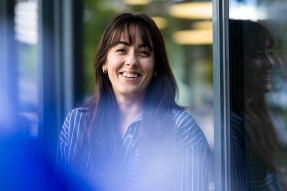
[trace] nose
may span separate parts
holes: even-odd
[[[134,51],[130,51],[127,56],[126,60],[126,64],[132,66],[137,65],[139,61],[138,58],[138,57]]]
[[[274,57],[276,57],[272,51],[267,50],[265,54],[266,54],[266,59],[267,57],[266,63],[269,69],[270,68],[271,69],[276,63],[276,58]]]

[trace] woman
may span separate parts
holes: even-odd
[[[60,136],[58,149],[59,159],[63,165],[69,165],[84,176],[99,190],[197,190],[207,190],[208,182],[207,175],[208,171],[209,147],[205,137],[193,118],[179,106],[175,103],[177,87],[175,80],[168,62],[164,42],[161,34],[155,23],[144,14],[136,14],[122,13],[113,19],[104,32],[97,51],[94,66],[96,82],[94,95],[89,103],[81,108],[77,108],[71,111],[64,122]]]
[[[269,115],[265,101],[265,94],[271,90],[271,69],[278,60],[273,50],[274,42],[271,32],[261,23],[247,20],[230,20],[229,26],[230,32],[230,80],[231,104],[231,154],[232,190],[252,190],[257,191],[264,190],[281,190],[278,177],[283,171],[281,162],[283,150],[276,133],[275,128]]]

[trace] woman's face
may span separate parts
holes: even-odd
[[[137,36],[132,44],[122,35],[119,41],[108,51],[106,63],[103,65],[103,69],[108,71],[108,77],[111,82],[114,93],[117,99],[124,97],[134,99],[143,98],[146,90],[153,76],[155,61],[154,57],[154,53],[149,49],[147,45],[143,44],[143,43],[139,36]]]
[[[246,93],[252,96],[269,92],[271,89],[271,71],[273,63],[273,57],[272,59],[273,54],[272,50],[264,49],[264,50],[259,49],[252,53],[246,53],[249,55],[245,55],[244,76]]]

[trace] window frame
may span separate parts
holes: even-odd
[[[231,183],[230,177],[231,173],[230,158],[230,111],[229,88],[229,48],[228,35],[229,27],[228,29],[229,7],[229,0],[213,0],[213,57],[214,63],[213,67],[214,107],[214,162],[214,170],[215,190],[227,191],[231,190]]]

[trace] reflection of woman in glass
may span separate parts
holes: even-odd
[[[154,22],[148,17],[142,14],[136,15],[124,13],[114,18],[104,32],[97,53],[94,66],[96,81],[95,93],[90,103],[83,107],[72,110],[65,120],[60,136],[58,151],[59,159],[65,167],[71,167],[79,172],[94,185],[96,190],[115,191],[128,191],[171,190],[178,191],[185,190],[202,191],[208,189],[208,171],[209,147],[203,133],[191,115],[184,111],[182,107],[178,106],[175,101],[177,88],[175,80],[168,62],[163,39],[159,30]]]
[[[268,114],[265,102],[264,94],[270,91],[271,87],[271,76],[270,74],[272,66],[277,60],[272,50],[274,42],[270,31],[260,23],[250,21],[230,20],[230,64],[231,120],[231,154],[232,190],[280,190],[278,182],[278,175],[282,170],[279,163],[280,144],[272,122]]]

